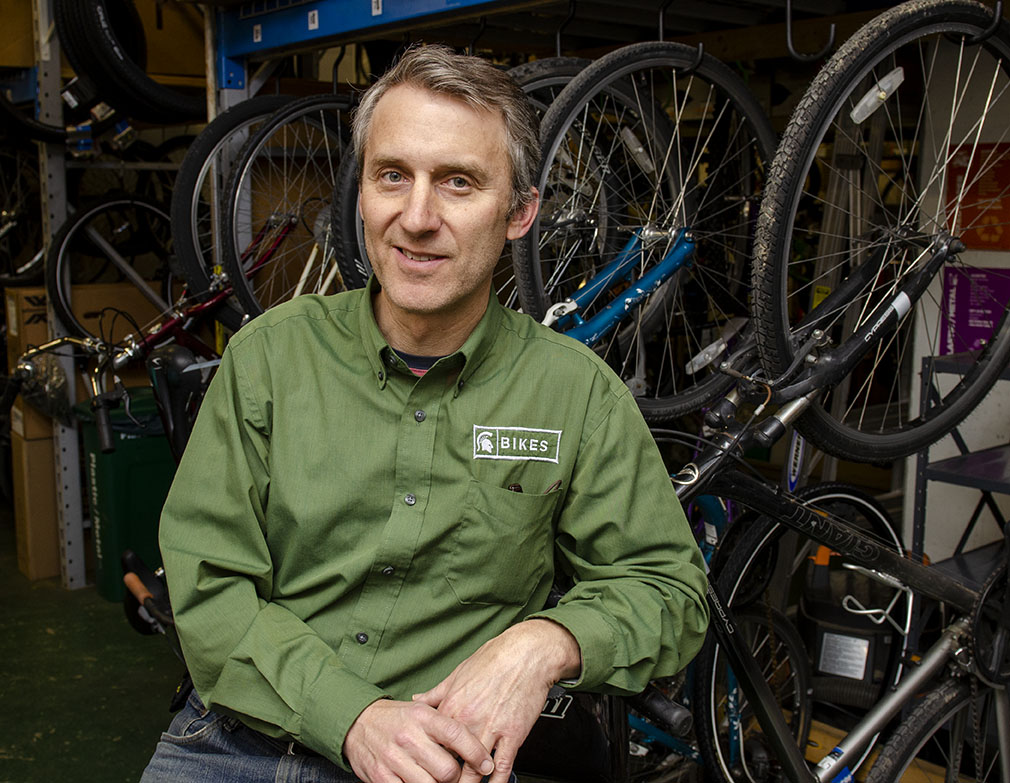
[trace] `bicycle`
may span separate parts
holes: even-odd
[[[513,245],[513,258],[523,311],[594,347],[627,383],[649,423],[660,424],[697,409],[726,391],[729,384],[715,369],[748,322],[744,280],[753,248],[753,222],[776,141],[766,115],[741,79],[732,70],[704,52],[676,43],[653,42],[626,46],[591,63],[562,90],[544,116],[541,131],[542,160],[537,185],[542,198],[540,214],[527,236]]]
[[[728,466],[728,460],[749,442],[772,444],[792,423],[824,450],[845,458],[883,460],[911,454],[957,425],[986,393],[1010,357],[1005,301],[980,283],[967,242],[986,211],[971,199],[972,183],[1004,158],[1005,152],[984,137],[985,119],[1003,105],[1010,29],[982,5],[972,2],[909,1],[883,13],[843,45],[810,86],[786,131],[770,173],[758,222],[754,273],[756,336],[722,368],[739,382],[736,390],[714,407],[708,422],[718,430],[705,454],[679,476],[683,500],[703,490],[737,501],[765,516],[767,522],[745,531],[712,588],[713,635],[698,727],[710,766],[720,778],[830,780],[852,767],[875,736],[924,688],[933,688],[883,746],[867,780],[892,780],[940,738],[951,751],[941,764],[974,778],[1010,780],[1007,636],[1006,549],[984,567],[985,578],[967,585],[863,534],[832,515],[821,516],[785,494]],[[900,601],[938,601],[955,614],[928,651],[811,772],[753,658],[733,637],[732,607],[742,604],[782,528],[830,548]],[[913,360],[916,332],[925,353],[965,352],[967,370],[914,418],[906,412],[914,400],[900,370]],[[944,315],[939,288],[964,283],[992,313],[992,323],[981,336]],[[729,682],[727,664],[743,687],[746,724],[738,737],[728,735],[736,689]],[[958,155],[965,157],[965,178],[947,187],[947,165]],[[811,192],[814,167],[828,169],[828,193]],[[887,601],[881,606],[854,608],[887,623]],[[737,422],[736,410],[743,401],[758,406],[748,420]],[[933,80],[943,76],[944,111],[928,111],[939,100]],[[935,685],[934,678],[949,668],[952,676]],[[778,411],[758,421],[769,404]],[[977,79],[984,85],[976,94],[969,88]]]

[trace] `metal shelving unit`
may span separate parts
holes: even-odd
[[[930,481],[977,489],[980,493],[980,497],[951,557],[936,564],[950,573],[960,575],[965,581],[975,582],[973,575],[988,573],[987,563],[1000,552],[1002,540],[971,550],[967,550],[968,542],[984,510],[988,508],[1001,530],[1006,527],[1007,521],[993,497],[994,493],[1010,495],[1010,444],[1000,445],[977,451],[972,451],[957,428],[950,434],[961,454],[930,463],[928,447],[917,454],[911,552],[920,557],[924,554],[927,487]],[[963,353],[945,356],[923,358],[920,391],[920,413],[924,412],[927,402],[937,394],[931,380],[937,374],[957,373],[963,369],[969,360]],[[1004,368],[999,380],[1010,380],[1010,368]]]
[[[84,541],[84,523],[77,429],[54,422],[53,446],[56,477],[58,538],[59,542],[62,584],[65,588],[74,589],[86,586]],[[61,57],[58,39],[51,35],[53,0],[32,0],[34,48],[37,72],[40,118],[44,123],[59,125],[62,121],[61,86]],[[66,163],[64,146],[56,144],[40,144],[40,182],[43,205],[43,234],[47,248],[54,234],[66,219],[67,207],[65,180]],[[50,304],[47,317],[51,338],[62,334],[58,320]],[[63,365],[68,378],[74,378],[76,371],[72,358],[65,358]],[[71,382],[68,386],[72,395],[74,386]]]

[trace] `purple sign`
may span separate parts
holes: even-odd
[[[943,302],[944,314],[940,355],[944,355],[979,349],[988,341],[1010,298],[1010,268],[946,268],[943,283]]]

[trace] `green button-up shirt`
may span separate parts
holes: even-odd
[[[525,617],[548,617],[570,630],[581,648],[583,670],[575,688],[637,693],[650,678],[675,673],[698,651],[707,621],[702,562],[656,447],[626,387],[589,349],[491,301],[487,312],[463,346],[418,379],[391,350],[377,328],[367,289],[328,297],[304,296],[268,311],[233,336],[207,395],[162,515],[161,545],[176,621],[189,670],[202,701],[274,737],[289,737],[341,763],[345,732],[365,706],[384,695],[404,700],[435,685],[484,642]],[[543,611],[557,566],[574,585],[557,606]]]

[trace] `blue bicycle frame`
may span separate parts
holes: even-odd
[[[612,261],[603,268],[600,273],[571,295],[569,299],[550,308],[543,323],[550,325],[556,322],[560,331],[590,346],[595,344],[615,328],[625,318],[627,313],[654,292],[683,266],[690,263],[694,250],[694,239],[689,229],[680,229],[670,249],[663,258],[640,278],[632,280],[632,273],[642,262],[645,252],[641,232],[636,232]],[[577,311],[591,303],[601,293],[620,280],[628,280],[629,286],[620,295],[588,320],[582,318]]]

